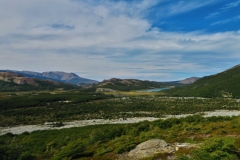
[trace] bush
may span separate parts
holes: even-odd
[[[54,159],[56,160],[71,159],[72,157],[77,158],[82,156],[83,155],[84,155],[85,146],[82,144],[77,142],[73,142],[75,143],[72,143],[67,146],[61,151],[60,152]]]
[[[18,159],[19,160],[34,160],[37,158],[35,156],[31,154],[32,153],[28,151],[23,153],[22,153]]]
[[[234,145],[235,141],[235,138],[231,137],[226,137],[228,138],[212,138],[206,141],[203,146],[199,149],[195,150],[192,155],[192,159],[197,160],[238,160],[239,158],[235,151],[236,151],[236,149]]]

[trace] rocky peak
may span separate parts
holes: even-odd
[[[45,77],[53,79],[66,80],[67,80],[75,78],[79,78],[79,76],[73,73],[69,73],[57,71],[51,71],[49,72],[44,72],[43,71],[42,76]]]
[[[195,82],[199,79],[201,78],[197,77],[190,77],[192,78],[188,78],[180,81],[181,84],[191,84]]]

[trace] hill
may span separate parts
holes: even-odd
[[[214,75],[208,76],[201,78],[194,83],[190,85],[182,87],[177,87],[163,92],[167,93],[172,96],[180,96],[209,97],[234,97],[239,98],[240,96],[240,91],[239,93],[240,85],[240,65],[237,65],[223,72]]]
[[[0,91],[20,91],[37,90],[54,89],[58,88],[69,89],[73,89],[77,87],[73,85],[49,80],[35,79],[23,76],[15,73],[7,72],[0,72]]]
[[[158,82],[145,80],[129,79],[124,79],[112,78],[108,80],[105,80],[94,86],[94,87],[99,88],[106,88],[114,90],[124,91],[137,90],[146,89],[157,88],[168,87],[178,85],[182,85],[176,82]]]
[[[65,83],[76,84],[74,85],[83,84],[91,84],[98,83],[98,81],[93,80],[80,77],[77,75],[73,73],[69,73],[56,71],[44,72],[43,73],[28,71],[24,71],[6,70],[0,70],[0,72],[12,72],[26,77],[35,78],[46,80],[51,80]]]

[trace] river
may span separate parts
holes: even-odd
[[[76,127],[80,127],[92,125],[109,124],[121,124],[136,123],[147,120],[148,121],[154,121],[160,119],[176,118],[180,118],[188,116],[195,115],[196,114],[183,114],[181,115],[167,115],[166,114],[164,118],[146,117],[139,117],[123,119],[114,119],[110,120],[102,119],[82,120],[69,122],[64,122],[64,126],[60,127],[53,127],[51,124],[53,123],[46,122],[45,124],[33,125],[17,126],[11,127],[0,127],[0,136],[5,134],[7,133],[20,134],[24,132],[30,132],[44,130],[58,129],[62,129]],[[222,116],[238,116],[240,115],[240,111],[238,110],[215,110],[217,111],[202,112],[203,116],[203,117]]]
[[[140,90],[137,92],[157,92],[169,89],[171,88],[155,88],[153,89]]]

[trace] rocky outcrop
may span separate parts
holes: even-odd
[[[167,144],[164,140],[157,139],[153,139],[142,143],[136,146],[136,148],[130,151],[128,155],[131,159],[140,159],[153,156],[156,154],[163,153],[173,153],[175,150],[175,148]]]
[[[106,88],[98,88],[97,87],[96,92],[117,92],[117,91],[112,89]]]
[[[192,78],[188,78],[180,81],[181,84],[187,84],[185,85],[191,84],[195,82],[199,79],[201,78],[197,77],[190,77]]]
[[[176,158],[174,154],[175,154],[175,152],[182,149],[186,149],[197,148],[198,146],[197,144],[181,143],[177,143],[169,144],[163,140],[159,139],[152,139],[147,141],[146,141],[136,146],[135,149],[131,150],[128,154],[123,154],[119,155],[119,160],[137,160],[155,156],[158,154],[168,154],[167,160],[172,160]]]

